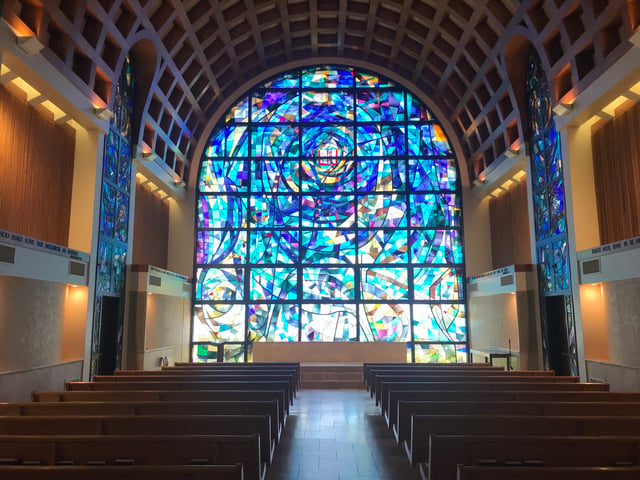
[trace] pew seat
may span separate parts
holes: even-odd
[[[483,467],[458,465],[457,480],[582,480],[629,480],[640,479],[640,467],[543,467],[539,466],[533,467],[524,467],[520,466],[514,467],[503,466],[497,467]]]

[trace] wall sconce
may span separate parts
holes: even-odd
[[[505,156],[508,158],[512,159],[517,158],[520,152],[520,149],[508,148],[505,152]]]
[[[146,162],[153,160],[155,157],[156,156],[154,152],[144,152],[141,155],[141,159],[144,161],[148,161]]]
[[[45,46],[40,42],[36,36],[32,35],[30,36],[22,36],[16,37],[16,42],[19,48],[25,52],[29,56],[39,53]]]
[[[573,108],[573,104],[563,103],[558,103],[557,105],[553,107],[553,111],[556,115],[561,116],[568,114]]]
[[[186,183],[181,179],[174,181],[174,185],[179,188],[184,188],[186,185]]]
[[[94,109],[94,113],[99,119],[104,120],[108,120],[112,118],[113,114],[114,113],[107,108],[105,107],[97,107],[95,108]]]
[[[482,178],[475,178],[473,181],[473,185],[477,187],[479,187],[485,184],[486,183],[486,179]]]

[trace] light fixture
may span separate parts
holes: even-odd
[[[640,29],[638,29],[629,39],[629,40],[636,48],[640,48]]]
[[[557,105],[553,107],[553,111],[556,115],[561,116],[568,114],[573,108],[573,104],[563,103],[558,103]]]
[[[45,46],[40,42],[36,36],[32,35],[30,36],[20,36],[16,37],[16,42],[19,48],[25,52],[26,54],[30,56],[40,52]]]
[[[517,158],[521,150],[513,148],[508,148],[505,152],[505,156],[510,159]]]
[[[153,152],[142,152],[141,157],[143,161],[150,161],[154,159],[155,157],[155,153]]]
[[[486,179],[482,178],[475,178],[473,181],[474,186],[479,187],[485,184],[486,183]]]
[[[186,186],[186,183],[181,179],[174,181],[174,184],[176,187],[183,188]]]
[[[94,113],[99,119],[104,120],[108,120],[112,118],[113,114],[113,112],[106,107],[95,107],[94,109]]]

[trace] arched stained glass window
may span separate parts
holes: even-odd
[[[461,199],[457,165],[450,143],[433,115],[415,96],[383,77],[347,68],[322,66],[293,71],[255,87],[229,110],[213,133],[201,160],[197,188],[195,283],[192,345],[194,361],[206,361],[216,356],[217,344],[224,342],[227,361],[246,361],[252,342],[374,341],[407,343],[409,358],[418,361],[466,361],[467,335],[465,307]]]

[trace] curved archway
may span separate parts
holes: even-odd
[[[384,341],[407,342],[411,358],[420,361],[466,361],[467,344],[460,183],[456,160],[449,142],[436,118],[417,98],[396,83],[375,74],[346,67],[320,66],[293,70],[254,87],[234,104],[214,131],[202,158],[197,185],[196,253],[193,331],[194,353],[198,360],[207,361],[221,341],[235,345],[234,360],[246,360],[247,346],[258,341]]]

